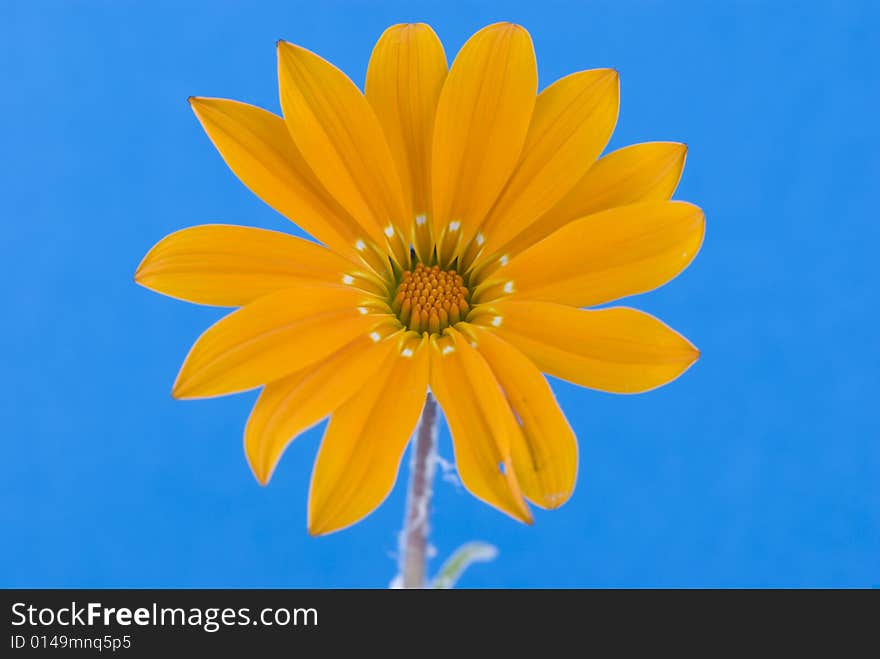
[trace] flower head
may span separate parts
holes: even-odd
[[[389,494],[429,387],[448,418],[460,480],[474,495],[522,522],[532,520],[526,500],[542,508],[556,508],[571,496],[577,473],[577,442],[542,372],[591,388],[618,393],[643,392],[675,379],[699,357],[688,341],[652,316],[626,307],[583,309],[654,289],[682,272],[701,247],[704,214],[694,205],[670,200],[684,166],[685,146],[666,142],[638,144],[599,157],[611,135],[618,115],[619,81],[614,69],[587,70],[569,75],[538,93],[536,61],[530,37],[522,27],[504,23],[487,26],[469,39],[448,71],[442,44],[428,25],[395,25],[382,34],[370,60],[364,95],[342,72],[313,53],[283,41],[277,45],[282,116],[231,99],[191,98],[195,113],[229,167],[256,195],[320,242],[260,229],[223,225],[196,226],[167,236],[145,256],[135,280],[152,290],[196,303],[240,308],[210,327],[191,348],[173,388],[177,398],[217,396],[263,387],[244,431],[247,457],[259,482],[266,483],[290,440],[330,416],[311,479],[309,531],[323,534],[349,525],[370,513]]]

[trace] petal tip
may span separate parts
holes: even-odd
[[[552,493],[545,494],[542,501],[543,507],[547,510],[557,510],[570,500],[573,492],[569,491],[570,492]]]
[[[145,283],[147,276],[147,272],[154,252],[156,248],[162,241],[161,241],[155,245],[147,252],[138,265],[133,276],[134,281],[140,285],[147,287]]]
[[[400,23],[394,24],[385,29],[380,38],[380,42],[384,39],[390,38],[396,40],[396,43],[400,43],[403,39],[408,38],[410,33],[414,32],[425,31],[425,30],[433,32],[432,28],[427,23],[419,22],[411,22],[409,23]]]
[[[193,388],[191,378],[184,376],[184,368],[182,368],[173,385],[171,391],[172,398],[179,400],[185,400],[198,397],[198,395],[193,392]]]
[[[701,357],[701,351],[686,338],[682,337],[686,345],[683,351],[682,365],[680,375],[691,368]]]
[[[314,537],[318,537],[326,535],[338,529],[331,527],[329,527],[325,524],[319,524],[309,516],[307,523],[307,531],[310,536]]]
[[[276,42],[276,50],[279,56],[285,53],[293,53],[296,49],[294,45],[288,42],[283,39],[277,39]]]
[[[508,21],[501,21],[489,25],[478,32],[487,31],[492,31],[516,33],[522,34],[532,40],[528,31],[523,25]]]
[[[206,97],[189,96],[187,99],[188,104],[200,122],[205,121],[203,116],[205,112],[210,110],[211,106],[209,102],[211,99]]]
[[[620,87],[620,71],[614,67],[606,69],[606,76],[609,81],[609,86],[613,87],[613,91],[611,93],[617,98],[617,102],[619,105]]]
[[[247,431],[245,434],[244,449],[246,461],[252,474],[259,485],[264,487],[268,484],[271,477],[271,472],[261,468],[257,460],[257,456],[252,454],[248,447],[248,442]]]
[[[693,214],[693,216],[701,220],[705,219],[705,213],[701,207],[693,203],[688,201],[675,199],[664,202],[646,202],[651,203],[667,204],[671,206]]]
[[[155,246],[149,250],[138,265],[134,273],[133,278],[134,282],[143,287],[154,290],[150,285],[149,281],[152,273],[153,268],[154,254],[156,247]]]
[[[688,146],[685,142],[667,142],[670,150],[670,160],[673,166],[683,172],[688,153]],[[679,172],[679,177],[682,175]]]
[[[173,399],[180,400],[185,400],[187,397],[187,393],[185,392],[185,388],[181,385],[179,380],[174,383],[174,384],[171,390],[171,395]]]
[[[312,484],[310,487],[309,498],[307,506],[307,514],[306,525],[307,531],[310,536],[316,537],[324,535],[335,529],[328,527],[326,516],[322,511],[315,509],[315,500],[313,496],[314,479],[315,475],[314,470],[312,473]]]
[[[279,53],[283,52],[291,54],[295,54],[305,50],[299,46],[283,39],[278,39],[276,42],[276,48]]]

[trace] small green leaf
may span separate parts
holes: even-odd
[[[495,559],[498,554],[497,548],[489,544],[475,541],[467,543],[458,548],[446,561],[435,578],[431,587],[435,589],[449,589],[453,587],[466,569],[475,562],[489,562]]]

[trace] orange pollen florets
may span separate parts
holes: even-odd
[[[418,263],[413,271],[405,271],[397,288],[392,307],[402,323],[410,329],[419,332],[439,333],[447,327],[465,319],[470,309],[468,299],[470,295],[462,277],[453,269],[442,270],[436,265],[428,267]]]

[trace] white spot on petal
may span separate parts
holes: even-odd
[[[423,214],[421,214],[416,216],[415,220],[416,224],[420,226],[425,224],[426,220],[426,216]]]
[[[379,342],[381,339],[381,335],[377,332],[374,331],[369,334],[369,338],[374,342]]]
[[[354,283],[354,279],[351,275],[345,274],[342,279],[343,283],[347,285],[350,285]]]
[[[450,231],[456,231],[460,228],[461,224],[461,222],[457,220],[449,223],[448,227]]]
[[[407,347],[402,350],[401,352],[401,356],[409,358],[413,356],[414,352],[411,348]]]
[[[505,255],[501,256],[499,260],[499,262],[501,266],[505,266],[508,264],[509,260],[509,256],[505,254]]]
[[[450,353],[454,351],[454,347],[450,345],[447,345],[442,348],[442,354],[445,355]]]
[[[362,315],[367,315],[368,311],[369,310],[365,307],[357,307],[358,312]]]
[[[360,239],[358,239],[355,244],[355,248],[359,251],[363,251],[366,249],[366,245],[364,241]]]
[[[513,281],[509,281],[504,285],[503,289],[504,293],[509,294],[514,292],[514,285]]]
[[[500,327],[502,323],[502,317],[500,316],[496,316],[492,318],[491,323],[494,327]]]
[[[394,235],[395,231],[393,225],[388,225],[384,230],[385,235],[390,238]]]
[[[482,233],[478,233],[475,238],[475,243],[476,241],[477,246],[482,246],[485,241],[484,237]]]

